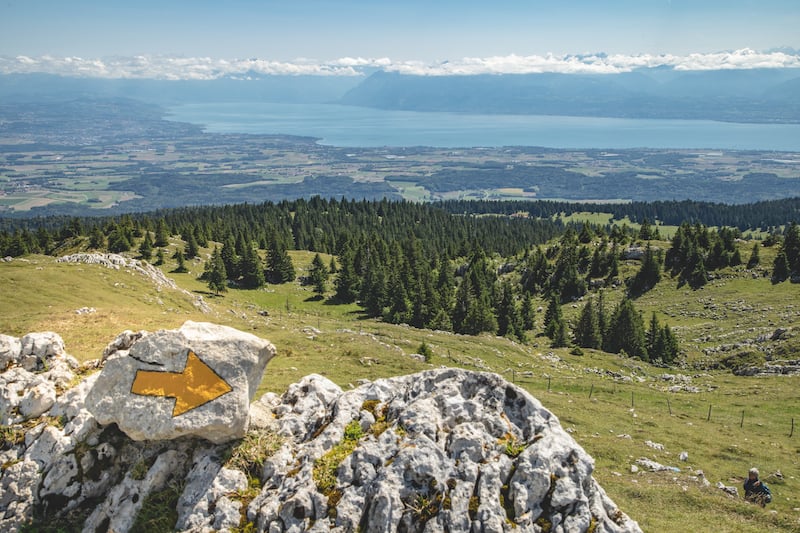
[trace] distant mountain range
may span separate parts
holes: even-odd
[[[480,113],[528,114],[635,118],[704,119],[740,122],[779,122],[795,123],[800,121],[800,71],[789,69],[706,71],[679,72],[669,69],[651,69],[619,74],[562,74],[556,73],[505,75],[450,76],[411,76],[377,71],[342,97],[342,103],[383,109]]]
[[[799,123],[800,116],[800,69],[771,69],[683,71],[662,67],[617,74],[567,74],[553,73],[531,74],[420,76],[377,71],[367,76],[248,76],[210,80],[177,80],[72,78],[46,74],[0,74],[0,99],[7,102],[79,98],[84,96],[127,97],[165,105],[181,103],[236,102],[335,103],[391,110],[436,111],[472,113],[534,114],[634,118],[704,119],[738,122]]]

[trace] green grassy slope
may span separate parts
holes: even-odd
[[[280,392],[306,374],[320,373],[347,389],[362,379],[376,379],[446,365],[497,372],[528,390],[559,417],[563,425],[596,461],[595,477],[620,507],[638,521],[645,531],[796,531],[800,528],[799,427],[790,438],[793,418],[800,424],[800,377],[744,378],[723,370],[698,369],[694,363],[708,364],[734,352],[701,350],[749,340],[780,327],[788,327],[790,339],[769,346],[788,358],[799,351],[794,333],[800,320],[800,285],[773,285],[759,274],[732,268],[696,292],[667,277],[635,304],[646,316],[657,310],[660,320],[675,327],[690,363],[683,368],[660,368],[635,360],[585,349],[583,357],[570,354],[568,349],[551,349],[544,337],[533,337],[527,345],[488,335],[476,337],[421,330],[363,319],[355,305],[335,306],[316,300],[311,289],[293,283],[252,291],[231,290],[219,297],[208,294],[205,284],[195,278],[203,271],[201,261],[189,262],[189,274],[167,274],[192,294],[202,294],[213,311],[204,315],[192,305],[192,298],[171,289],[158,289],[139,275],[92,265],[58,264],[51,257],[34,256],[0,264],[0,332],[19,336],[30,331],[55,330],[64,338],[68,351],[82,361],[99,357],[104,346],[121,330],[175,328],[188,319],[218,322],[254,333],[275,343],[279,354],[269,365],[260,390]],[[758,466],[772,488],[775,499],[765,510],[727,497],[713,485],[720,481],[740,488],[749,467]],[[631,465],[642,456],[678,468],[681,472],[631,472]],[[291,252],[299,276],[310,263],[313,253]],[[434,354],[429,364],[412,357],[424,340]],[[676,375],[699,392],[668,392],[678,382],[663,375]],[[577,316],[581,303],[564,305],[567,319]],[[609,307],[622,296],[619,289],[606,295]],[[712,485],[706,488],[696,474],[701,469]],[[93,306],[97,313],[80,315],[74,310]],[[644,443],[649,440],[664,445],[664,450],[655,450]],[[772,250],[762,250],[762,263],[768,264]],[[623,275],[635,271],[635,263],[623,265]],[[682,450],[690,454],[687,463],[677,459]],[[767,477],[778,470],[784,478]]]

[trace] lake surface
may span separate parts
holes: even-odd
[[[800,124],[749,124],[696,120],[630,119],[528,115],[492,115],[427,112],[393,111],[329,104],[242,103],[216,104],[188,104],[170,108],[167,119],[204,125],[209,132],[231,133],[284,134],[317,137],[322,144],[345,147],[408,146],[464,147],[529,146],[584,149],[593,148],[695,148],[755,150],[800,151]]]

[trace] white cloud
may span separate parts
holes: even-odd
[[[670,54],[654,55],[589,54],[577,55],[520,55],[494,56],[482,58],[469,57],[458,60],[429,63],[418,61],[393,61],[388,58],[345,57],[329,61],[317,61],[310,59],[299,59],[292,61],[278,61],[254,58],[244,59],[221,59],[206,57],[137,56],[131,57],[92,58],[40,56],[0,57],[0,73],[47,73],[71,76],[110,78],[144,78],[206,80],[229,76],[241,79],[272,75],[356,76],[377,69],[398,73],[430,76],[491,74],[564,73],[604,74],[626,72],[639,68],[664,66],[684,71],[691,70],[745,69],[760,68],[800,68],[800,53],[792,50],[777,50],[761,53],[748,48],[734,51],[679,56]]]

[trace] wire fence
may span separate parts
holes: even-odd
[[[597,385],[592,381],[581,377],[560,376],[556,378],[550,375],[534,376],[530,371],[518,372],[510,368],[510,376],[512,383],[523,386],[530,391],[569,393],[574,398],[583,396],[588,401],[599,397],[620,407],[639,410],[658,415],[666,415],[683,418],[689,421],[693,420],[750,430],[758,430],[757,434],[764,436],[782,436],[793,439],[795,428],[795,415],[765,418],[756,407],[749,409],[736,407],[721,400],[715,404],[713,391],[697,393],[672,393],[654,389],[645,389],[629,383],[616,383]],[[800,404],[793,405],[800,411]]]

